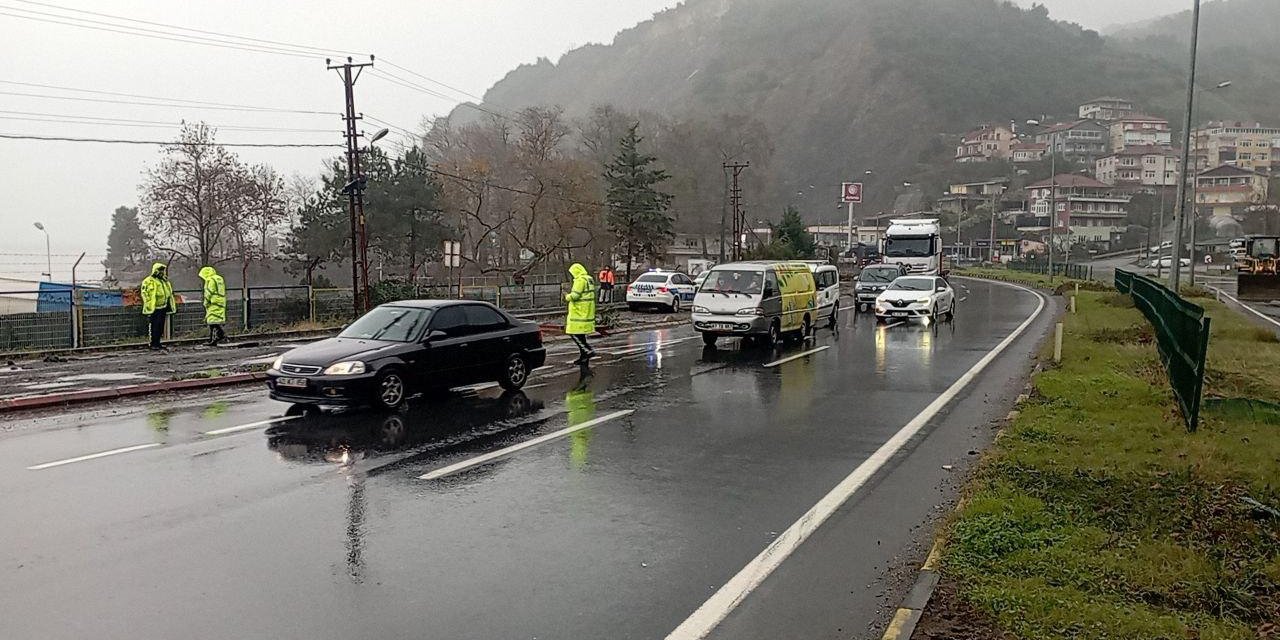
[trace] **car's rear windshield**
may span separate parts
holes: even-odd
[[[430,310],[410,307],[382,306],[372,310],[351,324],[338,335],[343,338],[367,340],[379,340],[397,342],[409,342],[414,340],[425,326],[430,315]]]
[[[898,277],[901,272],[898,268],[866,268],[859,275],[859,279],[865,282],[879,282],[884,283],[891,282]]]
[[[666,274],[646,274],[639,277],[635,282],[642,283],[663,283],[667,282],[669,276]]]
[[[760,271],[736,270],[713,270],[699,291],[711,293],[758,294],[763,292],[764,276]]]
[[[931,291],[934,285],[932,279],[928,278],[897,278],[888,289],[892,290],[919,291]]]

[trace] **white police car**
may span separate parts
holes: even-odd
[[[697,287],[689,277],[682,273],[657,270],[653,270],[643,274],[627,287],[626,302],[631,310],[636,311],[643,307],[653,307],[664,308],[672,312],[678,312],[685,303],[691,303],[694,299]]]

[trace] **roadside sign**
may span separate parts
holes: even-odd
[[[842,203],[861,204],[863,201],[863,183],[855,183],[847,182],[842,184],[841,199]]]
[[[459,242],[453,241],[444,241],[443,262],[446,267],[461,267],[461,246]]]

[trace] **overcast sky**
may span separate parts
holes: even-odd
[[[71,17],[120,24],[115,19],[65,11],[52,5],[269,40],[375,54],[386,63],[393,63],[477,96],[517,65],[559,55],[585,43],[610,41],[615,33],[677,3],[671,0],[379,0],[354,3],[339,0],[183,2],[167,0],[41,0],[46,6],[15,0],[10,5],[51,15],[22,14],[46,21],[16,18],[14,9],[0,7],[0,51],[7,62],[0,81],[0,133],[167,141],[174,133],[171,122],[201,119],[224,128],[218,137],[222,142],[339,143],[342,86],[335,74],[324,69],[323,60],[235,50],[51,24]],[[55,278],[68,278],[75,254],[88,251],[89,277],[97,277],[113,208],[135,204],[144,168],[158,161],[158,147],[0,139],[0,177],[7,204],[0,218],[0,276],[37,277],[44,269],[44,237],[31,223],[43,221],[51,236]],[[365,76],[357,86],[357,107],[367,115],[414,130],[423,117],[447,113],[455,102],[401,87],[379,77]],[[1182,9],[1191,0],[1045,0],[1054,16],[1098,28]],[[326,111],[334,115],[239,111],[94,102],[83,99],[139,101],[133,98],[14,84],[29,83],[78,89],[306,111]],[[323,161],[339,149],[237,149],[245,161],[270,163],[283,173],[319,174]],[[377,67],[463,100],[466,96],[430,83],[384,63]],[[101,119],[93,124],[42,121],[67,116]],[[308,131],[245,131],[233,127],[303,129]],[[82,99],[74,100],[11,95],[15,92]],[[135,27],[165,31],[163,27],[134,23]],[[122,119],[164,124],[123,123]]]

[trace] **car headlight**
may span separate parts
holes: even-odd
[[[751,308],[747,308],[739,309],[736,313],[736,315],[743,316],[764,316],[764,309],[757,307],[753,307]]]
[[[931,302],[931,298],[921,298],[914,301],[918,304],[927,304]]]
[[[283,359],[283,355],[275,359],[272,364],[271,368],[278,371],[281,370],[284,362]]]
[[[696,305],[692,307],[692,313],[701,314],[709,314],[710,312],[708,308],[701,306],[696,306]]]
[[[365,373],[366,369],[365,364],[360,361],[349,361],[345,362],[340,362],[329,366],[323,373],[327,375],[353,375]]]

